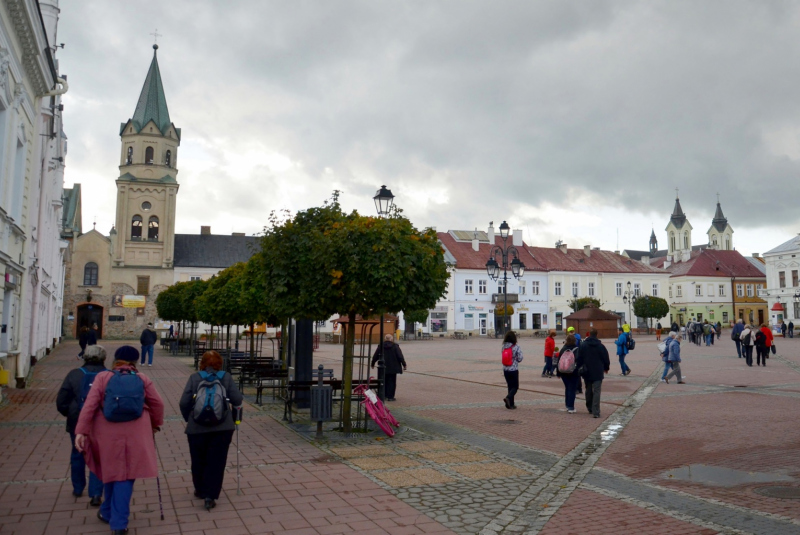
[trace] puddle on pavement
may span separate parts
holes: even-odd
[[[622,425],[618,424],[611,424],[604,430],[600,433],[602,441],[609,441],[614,439],[619,432],[623,427]]]
[[[664,478],[691,482],[714,486],[733,486],[745,484],[784,481],[794,481],[794,478],[785,475],[759,472],[752,472],[700,464],[696,464],[667,471],[663,474]]]

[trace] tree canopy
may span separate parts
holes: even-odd
[[[574,298],[568,302],[568,306],[573,309],[573,312],[577,312],[581,310],[590,304],[594,305],[595,307],[599,309],[601,305],[600,301],[593,297],[583,297],[581,298]]]
[[[658,319],[666,317],[669,313],[669,304],[665,299],[658,297],[644,295],[637,298],[634,304],[633,309],[635,316],[650,319]]]

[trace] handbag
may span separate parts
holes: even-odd
[[[772,354],[776,354],[776,347],[774,343],[771,346],[771,350]],[[769,358],[769,356],[767,353],[767,357]]]

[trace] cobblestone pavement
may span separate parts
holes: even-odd
[[[282,405],[275,403],[249,407],[241,438],[242,496],[236,496],[235,448],[229,456],[229,473],[219,507],[209,514],[192,502],[187,450],[175,404],[190,369],[188,360],[158,354],[154,367],[148,370],[168,404],[168,421],[158,439],[166,520],[159,521],[155,481],[136,482],[131,533],[430,533],[746,533],[800,533],[800,427],[794,423],[800,396],[800,341],[777,339],[779,350],[766,367],[746,367],[724,335],[715,347],[684,345],[682,354],[686,385],[660,383],[661,367],[653,338],[642,336],[627,360],[634,374],[621,378],[615,356],[603,387],[602,419],[594,419],[587,412],[565,413],[561,380],[541,378],[543,340],[521,339],[524,356],[516,411],[504,409],[505,386],[499,364],[499,341],[486,339],[417,341],[401,344],[410,369],[398,379],[398,401],[388,405],[403,426],[392,440],[375,432],[349,439],[328,431],[323,441],[314,441],[306,410],[298,410],[296,425],[281,423]],[[11,392],[11,402],[0,410],[0,446],[5,453],[0,464],[0,533],[86,533],[104,530],[84,500],[72,498],[68,479],[68,438],[54,407],[55,389],[74,362],[75,344],[66,343],[38,366],[31,389]],[[342,347],[322,344],[314,359],[340,374]],[[770,495],[776,486],[785,499]]]

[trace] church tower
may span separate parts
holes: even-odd
[[[709,241],[708,242],[710,248],[720,250],[733,250],[732,238],[733,230],[729,224],[722,211],[719,199],[716,206],[715,216],[712,220],[712,224],[707,233]]]
[[[655,257],[655,256],[658,251],[658,245],[657,238],[655,234],[654,229],[651,229],[651,234],[649,244],[649,249],[651,257]]]
[[[676,198],[674,209],[669,222],[666,228],[668,240],[668,255],[670,255],[677,261],[684,260],[688,260],[688,256],[691,252],[692,248],[692,239],[691,235],[692,227],[683,211],[678,196]]]
[[[174,234],[176,207],[176,198],[179,187],[177,180],[177,150],[180,144],[181,132],[170,120],[157,59],[158,45],[153,45],[154,55],[132,118],[121,124],[120,131],[121,140],[120,175],[116,182],[117,188],[116,221],[113,243],[113,267],[126,267],[172,268],[174,257]]]

